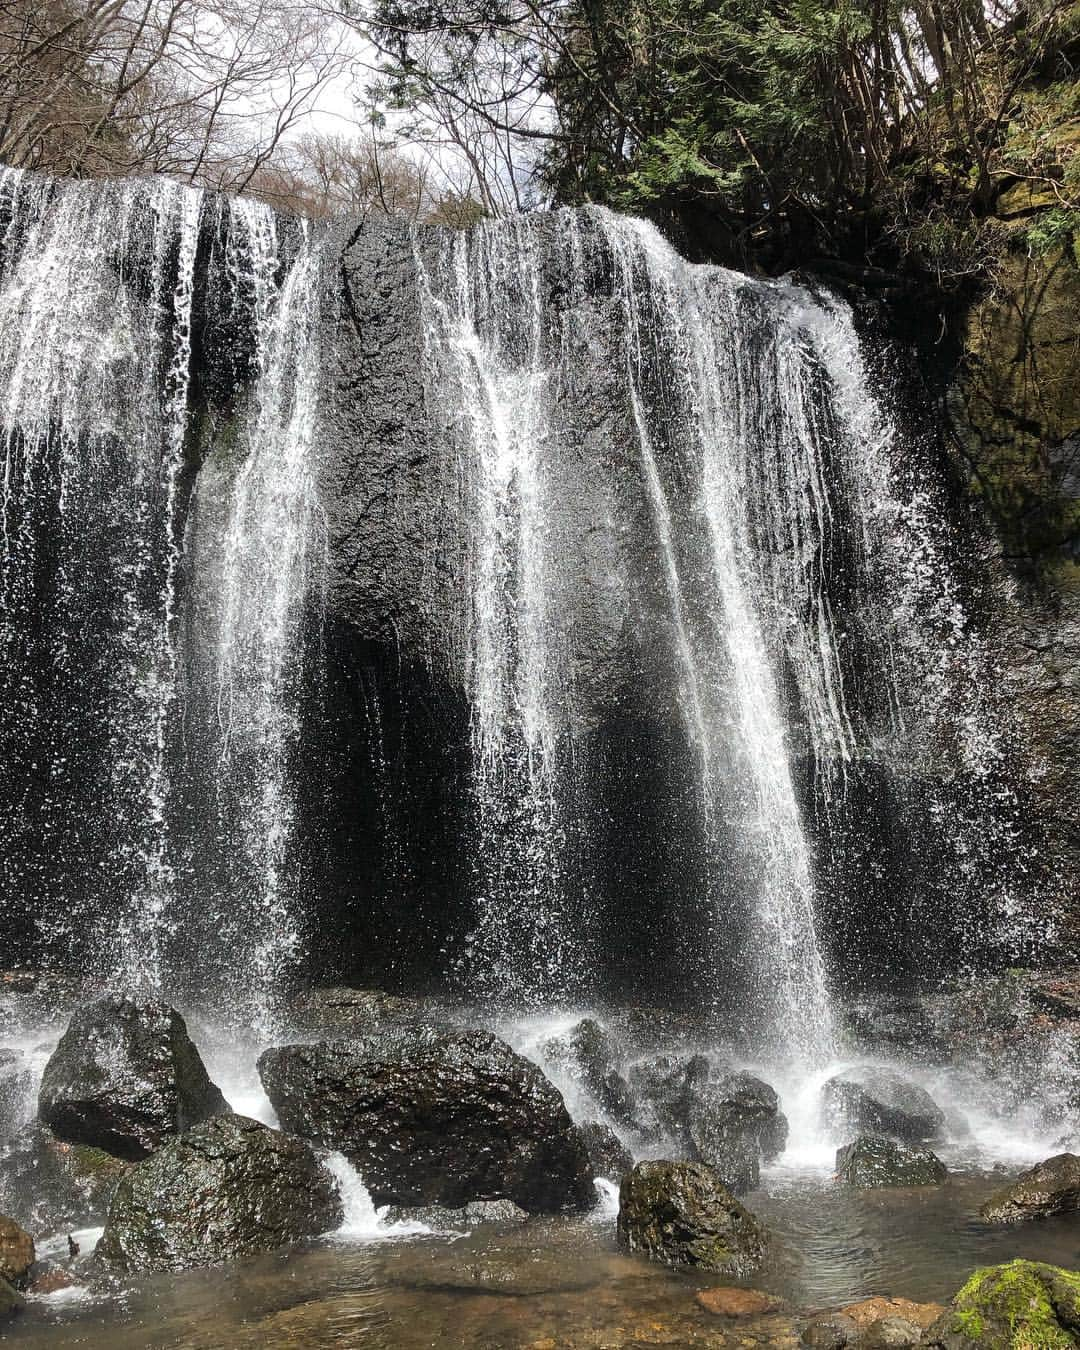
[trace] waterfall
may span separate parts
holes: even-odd
[[[284,870],[292,825],[288,775],[304,615],[319,592],[319,525],[313,478],[321,293],[317,245],[280,228],[270,210],[245,202],[215,201],[166,180],[59,183],[8,169],[0,178],[0,391],[4,464],[0,569],[0,654],[2,658],[4,883],[33,903],[37,925],[60,952],[81,946],[99,975],[132,988],[183,991],[203,964],[219,978],[228,967],[234,1005],[257,1017],[298,949]],[[201,258],[222,294],[202,297],[202,324],[233,323],[232,345],[251,347],[252,359],[222,392],[231,473],[218,478],[221,455],[212,453],[214,539],[204,538],[190,506],[210,491],[199,470],[201,424],[207,416],[192,387],[197,271]],[[200,857],[230,855],[227,904],[190,903]],[[177,800],[192,760],[213,756],[212,790],[194,805]],[[211,933],[215,951],[192,960],[192,936]],[[218,561],[214,576],[191,577],[193,555]],[[210,218],[218,242],[205,257]]]

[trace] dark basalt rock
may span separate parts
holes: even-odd
[[[103,1222],[119,1181],[130,1165],[99,1149],[59,1140],[45,1127],[35,1121],[22,1129],[0,1157],[0,1207],[36,1236],[46,1236],[65,1228],[83,1227]]]
[[[473,1201],[462,1207],[454,1209],[443,1206],[401,1207],[392,1205],[385,1211],[385,1220],[390,1223],[412,1222],[424,1224],[437,1231],[471,1229],[480,1225],[494,1225],[504,1227],[516,1227],[528,1222],[529,1216],[526,1212],[509,1200]]]
[[[137,1001],[125,995],[112,995],[77,1010],[45,1069],[39,1094],[39,1118],[62,1140],[96,1147],[121,1158],[138,1161],[157,1148],[166,1138],[229,1108],[219,1090],[211,1081],[180,1014],[162,1003]]]
[[[338,1186],[307,1144],[246,1117],[229,1113],[214,1117],[167,1141],[155,1154],[130,1169],[115,1193],[96,1259],[107,1268],[124,1273],[171,1271],[211,1264],[277,1248],[330,1230],[341,1224],[343,1212]]]
[[[975,1271],[956,1295],[951,1305],[925,1333],[921,1344],[931,1350],[1042,1350],[1070,1350],[1080,1342],[1080,1274],[1041,1263],[1017,1260]]]
[[[908,1146],[880,1135],[865,1135],[839,1150],[836,1156],[837,1179],[850,1185],[861,1188],[922,1186],[943,1184],[948,1178],[948,1171],[939,1158],[929,1149]]]
[[[593,1176],[617,1182],[634,1166],[633,1158],[611,1127],[601,1122],[589,1122],[578,1127],[586,1147]]]
[[[374,1033],[388,1026],[400,1025],[442,1023],[449,1019],[451,1007],[440,1000],[391,994],[380,990],[334,986],[310,990],[293,999],[289,1009],[291,1025],[319,1034],[334,1036],[361,1036]]]
[[[667,1140],[677,1145],[680,1151],[689,1155],[692,1149],[689,1133],[689,1115],[694,1094],[706,1083],[713,1071],[710,1061],[704,1054],[687,1055],[665,1055],[639,1061],[628,1067],[627,1080],[633,1104],[634,1125],[643,1137],[653,1142]]]
[[[460,1206],[474,1199],[509,1199],[531,1213],[585,1208],[595,1199],[587,1152],[556,1088],[530,1063],[489,1032],[413,1027],[375,1038],[280,1047],[265,1051],[258,1062],[261,1079],[284,1128],[330,1148],[341,1150],[359,1170],[376,1204]]]
[[[982,1206],[980,1214],[984,1220],[994,1223],[1010,1223],[1080,1210],[1080,1157],[1070,1153],[1063,1153],[1042,1162],[1021,1174],[1015,1182],[999,1191]]]
[[[763,1227],[727,1192],[717,1172],[702,1163],[651,1161],[637,1164],[621,1181],[618,1237],[621,1244],[665,1263],[690,1265],[710,1270],[744,1274],[760,1264],[768,1241]]]
[[[584,1018],[568,1031],[545,1041],[541,1047],[541,1055],[546,1068],[556,1072],[561,1072],[580,1084],[589,1094],[606,1107],[606,1100],[615,1081],[618,1057],[617,1049],[610,1035],[594,1018]]]
[[[20,1051],[0,1048],[0,1142],[10,1139],[26,1124],[35,1117],[34,1091],[35,1075],[25,1055]]]
[[[894,1071],[867,1066],[828,1080],[822,1091],[823,1110],[829,1123],[835,1130],[879,1134],[910,1143],[919,1143],[938,1137],[945,1122],[945,1115],[925,1090]]]
[[[737,1195],[755,1189],[760,1181],[760,1159],[770,1161],[782,1152],[787,1140],[788,1122],[780,1111],[778,1096],[769,1085],[747,1073],[739,1072],[701,1083],[690,1097],[687,1124],[693,1157],[715,1168],[724,1179],[725,1185]]]

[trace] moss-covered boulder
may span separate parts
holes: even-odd
[[[96,1257],[108,1269],[127,1273],[177,1270],[207,1265],[277,1248],[338,1227],[344,1214],[337,1184],[306,1143],[251,1119],[230,1113],[212,1118],[164,1144],[154,1155],[131,1168],[116,1191]]]
[[[1073,1350],[1080,1341],[1080,1274],[1044,1264],[1020,1260],[975,1271],[954,1298],[950,1307],[926,1333],[922,1344],[935,1350],[1049,1350]]]
[[[948,1171],[939,1158],[929,1149],[904,1145],[881,1135],[864,1135],[838,1150],[836,1160],[837,1180],[859,1188],[923,1186],[943,1184],[948,1178]]]
[[[981,1218],[993,1223],[1010,1223],[1080,1210],[1080,1157],[1070,1153],[1064,1153],[1043,1161],[1020,1175],[1015,1182],[997,1192],[980,1209]]]
[[[13,1220],[6,1216],[0,1215],[0,1277],[19,1288],[24,1287],[28,1281],[29,1272],[35,1261],[35,1245],[30,1235]]]
[[[62,1230],[103,1223],[116,1188],[130,1165],[98,1149],[57,1139],[47,1128],[36,1122],[26,1126],[0,1154],[0,1207],[33,1235],[41,1238]]]
[[[726,1190],[718,1173],[706,1164],[668,1161],[649,1161],[637,1164],[621,1181],[618,1226],[619,1243],[658,1261],[742,1275],[759,1266],[767,1246],[767,1234],[757,1220]]]

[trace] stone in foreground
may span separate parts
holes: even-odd
[[[620,1190],[618,1237],[622,1245],[670,1265],[682,1264],[740,1275],[753,1270],[762,1262],[768,1237],[755,1218],[729,1194],[715,1170],[702,1163],[651,1161],[640,1163],[624,1177]]]
[[[33,1234],[42,1238],[63,1229],[94,1226],[104,1221],[117,1186],[130,1165],[97,1148],[58,1140],[46,1127],[35,1122],[23,1128],[0,1157],[0,1206]]]
[[[858,1188],[903,1187],[939,1185],[949,1180],[947,1168],[931,1150],[902,1144],[881,1135],[864,1135],[837,1151],[836,1174],[838,1180]]]
[[[1073,1350],[1080,1341],[1080,1274],[1040,1263],[1018,1260],[1002,1265],[976,1270],[957,1294],[948,1310],[926,1331],[921,1345],[935,1350]]]
[[[116,1191],[96,1258],[109,1269],[124,1273],[171,1271],[207,1265],[281,1247],[329,1231],[342,1223],[343,1213],[338,1186],[307,1144],[241,1115],[226,1114],[213,1117],[163,1145],[154,1155],[131,1168]]]
[[[136,1161],[147,1156],[166,1139],[228,1108],[218,1088],[211,1081],[180,1014],[160,1002],[135,1000],[125,995],[111,995],[77,1010],[45,1069],[39,1094],[39,1118],[60,1140],[99,1148],[119,1158]]]
[[[1011,1223],[1080,1210],[1080,1157],[1070,1153],[1064,1153],[1043,1161],[1020,1175],[1015,1182],[996,1193],[981,1207],[980,1214],[984,1220],[994,1223]]]
[[[261,1079],[284,1129],[345,1154],[361,1173],[376,1205],[461,1207],[473,1199],[509,1199],[530,1213],[582,1209],[596,1201],[587,1151],[558,1091],[537,1068],[488,1031],[411,1027],[376,1038],[279,1047],[265,1051],[258,1062]]]
[[[0,1277],[19,1288],[24,1288],[27,1284],[30,1270],[35,1260],[35,1248],[33,1240],[14,1220],[0,1214]]]
[[[922,1143],[939,1136],[945,1121],[944,1113],[924,1089],[896,1072],[871,1066],[864,1066],[848,1073],[834,1077],[825,1084],[822,1094],[823,1110],[827,1121],[835,1129],[853,1133],[879,1134],[908,1143]]]

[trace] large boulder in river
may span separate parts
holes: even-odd
[[[633,1108],[633,1124],[643,1137],[655,1143],[663,1141],[675,1144],[681,1152],[689,1154],[692,1147],[689,1138],[689,1116],[691,1103],[696,1092],[707,1082],[713,1071],[711,1061],[703,1054],[669,1054],[642,1059],[630,1065],[627,1077]]]
[[[342,1223],[343,1211],[338,1185],[308,1144],[248,1118],[231,1113],[214,1116],[162,1145],[154,1154],[130,1169],[116,1190],[96,1258],[109,1269],[127,1273],[170,1271],[207,1265],[277,1248],[333,1229]]]
[[[649,1161],[638,1164],[622,1179],[617,1229],[620,1243],[655,1260],[742,1275],[759,1265],[767,1248],[767,1235],[756,1219],[735,1200],[723,1185],[720,1176],[705,1164],[667,1161]]]
[[[1080,1210],[1080,1158],[1071,1153],[1063,1153],[1042,1162],[1020,1174],[1016,1181],[996,1193],[980,1209],[981,1218],[993,1223],[1010,1223]]]
[[[851,1133],[868,1133],[879,1134],[910,1143],[920,1143],[938,1137],[945,1122],[944,1113],[923,1088],[895,1071],[871,1066],[863,1066],[828,1080],[822,1090],[822,1106],[827,1123],[835,1130]]]
[[[48,1128],[35,1121],[24,1128],[0,1155],[0,1207],[36,1236],[45,1237],[63,1229],[92,1226],[103,1222],[120,1180],[130,1165],[101,1150],[57,1139]]]
[[[259,1061],[259,1073],[282,1127],[345,1154],[360,1172],[376,1204],[461,1206],[473,1199],[509,1199],[532,1213],[584,1208],[595,1199],[587,1151],[558,1091],[537,1068],[488,1031],[403,1027],[378,1038],[277,1047],[264,1052]]]
[[[693,1158],[709,1165],[719,1172],[727,1188],[738,1195],[754,1189],[759,1185],[761,1159],[770,1161],[781,1153],[786,1143],[788,1128],[786,1117],[780,1112],[778,1095],[769,1085],[744,1071],[708,1079],[697,1087],[689,1101],[687,1123]]]
[[[593,1176],[617,1182],[634,1166],[633,1158],[611,1127],[602,1122],[587,1122],[579,1127],[588,1155]]]
[[[836,1152],[836,1179],[858,1188],[905,1187],[943,1184],[948,1178],[948,1171],[939,1158],[929,1149],[906,1145],[880,1135],[864,1135]]]
[[[125,995],[111,995],[77,1010],[46,1067],[39,1092],[39,1117],[61,1140],[97,1147],[119,1158],[138,1160],[155,1150],[164,1140],[228,1108],[219,1089],[211,1081],[180,1013],[158,1001],[137,1001]]]
[[[1015,1260],[1005,1264],[976,1270],[952,1300],[951,1305],[924,1334],[921,1344],[929,1350],[1072,1350],[1080,1341],[1080,1274],[1052,1266],[1023,1260]]]

